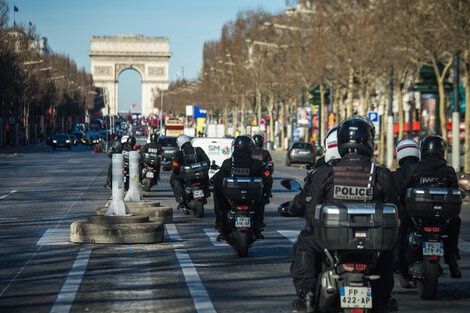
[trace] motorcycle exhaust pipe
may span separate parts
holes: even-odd
[[[320,293],[319,297],[318,306],[321,312],[325,312],[330,309],[334,302],[337,296],[336,282],[333,277],[333,271],[329,270],[322,273],[320,279]]]

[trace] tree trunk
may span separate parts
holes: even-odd
[[[436,58],[432,58],[432,62],[435,73],[437,79],[439,95],[439,117],[440,123],[441,135],[447,142],[447,130],[446,126],[447,122],[446,113],[446,102],[444,85],[447,74],[453,62],[453,58],[454,57],[450,56],[448,61],[443,70],[440,74],[439,69]]]
[[[30,103],[28,102],[24,104],[23,108],[24,124],[25,140],[25,144],[28,144],[30,140],[30,125],[29,121],[30,117]]]
[[[239,106],[238,104],[234,106],[232,115],[233,117],[232,123],[233,125],[233,133],[235,137],[237,134],[238,128],[239,110]]]
[[[281,104],[280,115],[281,133],[281,139],[280,146],[284,149],[285,134],[285,130],[287,125],[287,120],[285,120],[285,110],[286,104],[285,106],[285,101],[282,101]]]
[[[242,96],[242,100],[241,117],[241,121],[242,133],[246,133],[245,116],[245,105],[246,99],[244,93]]]
[[[403,90],[401,85],[400,83],[398,90],[398,113],[399,129],[398,140],[400,140],[403,138],[404,126],[404,119],[403,100]]]
[[[470,50],[466,49],[463,54],[464,56],[465,82],[465,93],[466,101],[465,124],[465,145],[464,150],[465,148],[464,170],[466,173],[470,173],[470,135],[469,137],[470,131],[470,104],[469,106],[470,100]]]
[[[256,108],[257,115],[256,113],[257,120],[256,122],[258,126],[261,125],[259,124],[262,117],[261,115],[262,109],[261,92],[259,88],[257,86],[256,95]]]
[[[354,85],[354,70],[351,66],[349,73],[349,77],[347,95],[347,110],[346,114],[347,116],[351,116],[352,114],[353,103]]]
[[[325,94],[325,90],[322,83],[321,85],[320,83],[320,90],[321,102],[319,110],[319,124],[318,126],[320,130],[320,146],[323,145],[325,136],[325,108],[325,100],[324,102]]]

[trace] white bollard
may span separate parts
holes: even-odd
[[[142,201],[143,197],[139,188],[139,153],[136,151],[130,151],[129,154],[129,189],[124,199],[125,201],[129,202],[133,202]]]
[[[130,215],[129,209],[123,200],[124,193],[123,170],[123,154],[112,154],[112,199],[109,204],[108,209],[104,215],[112,215],[121,216]]]

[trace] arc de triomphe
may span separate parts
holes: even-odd
[[[88,53],[91,59],[91,68],[94,84],[97,87],[103,88],[106,99],[105,101],[106,105],[103,111],[104,116],[108,114],[108,105],[110,110],[110,114],[115,115],[118,113],[118,78],[121,72],[127,69],[133,69],[140,73],[142,80],[142,114],[146,116],[157,111],[153,105],[154,99],[161,91],[168,89],[169,79],[168,68],[171,55],[168,38],[154,38],[138,35],[120,35],[116,36],[93,36],[91,40],[91,49]]]

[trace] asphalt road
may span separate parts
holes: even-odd
[[[279,204],[292,198],[294,194],[283,189],[278,182],[283,178],[297,178],[300,182],[307,172],[298,166],[288,167],[283,166],[284,153],[274,153],[275,170],[272,202],[266,208],[265,239],[255,242],[247,258],[238,258],[231,247],[215,242],[213,200],[209,198],[204,219],[184,215],[181,211],[174,211],[174,223],[166,226],[165,243],[150,245],[77,245],[68,242],[70,223],[93,214],[96,208],[104,206],[112,193],[103,187],[109,160],[104,154],[95,154],[81,147],[75,147],[70,151],[61,149],[53,152],[49,146],[24,148],[16,154],[0,151],[0,312],[217,312],[290,312],[290,303],[295,294],[289,270],[292,259],[292,242],[305,223],[300,219],[278,217],[276,208]],[[464,277],[458,281],[445,274],[440,279],[438,299],[433,301],[418,300],[415,290],[404,290],[396,283],[394,294],[399,302],[401,312],[468,312],[470,307],[470,203],[466,202],[461,215],[463,221],[461,233],[461,267]],[[176,207],[169,184],[169,174],[162,171],[162,180],[144,197],[159,200],[162,204]]]

